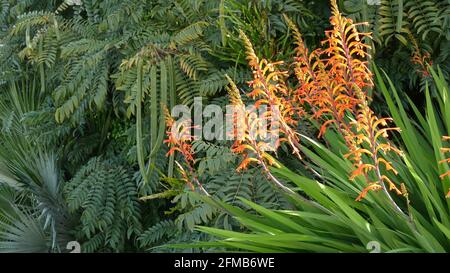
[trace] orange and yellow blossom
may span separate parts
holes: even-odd
[[[168,146],[169,150],[166,155],[167,156],[173,155],[177,152],[181,154],[184,160],[183,164],[175,160],[175,162],[180,172],[182,179],[194,192],[195,188],[194,183],[199,187],[201,191],[207,195],[209,195],[200,182],[197,176],[194,165],[195,163],[195,159],[192,150],[192,143],[194,136],[190,133],[193,128],[190,120],[185,120],[175,121],[166,107],[163,107],[166,120],[167,129],[166,133],[167,137],[164,141]]]

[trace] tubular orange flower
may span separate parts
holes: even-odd
[[[349,96],[353,97],[354,92],[358,92],[362,90],[366,87],[370,87],[373,85],[372,80],[372,75],[367,66],[366,58],[370,57],[366,51],[371,47],[365,44],[361,41],[366,37],[370,38],[371,34],[358,32],[356,23],[355,25],[351,19],[344,17],[340,12],[336,0],[331,0],[332,15],[329,21],[333,27],[332,30],[326,32],[327,38],[323,43],[329,46],[323,52],[329,56],[327,65],[336,80],[345,86]]]
[[[448,158],[443,160],[438,163],[442,164],[450,164],[450,157]],[[440,176],[441,179],[443,179],[447,177],[450,177],[450,170]],[[444,154],[450,153],[450,148],[441,148],[441,152]],[[441,139],[444,141],[450,141],[450,137],[449,136],[445,136]],[[450,188],[449,191],[446,196],[448,198],[450,198]]]
[[[450,171],[445,172],[444,174],[440,175],[440,178],[443,179],[448,176],[450,177]]]
[[[233,81],[226,75],[230,85],[227,88],[231,103],[238,108],[242,115],[239,120],[236,116],[232,116],[234,122],[238,121],[240,123],[233,126],[234,128],[238,125],[243,133],[243,137],[236,139],[232,147],[232,152],[244,155],[244,159],[237,168],[237,172],[248,168],[249,164],[255,163],[261,166],[271,182],[272,182],[277,186],[288,193],[292,194],[293,192],[272,175],[269,170],[269,166],[276,165],[275,161],[269,154],[265,152],[267,143],[263,140],[257,140],[261,137],[261,133],[257,127],[258,127],[262,119],[253,112],[246,110],[240,95],[239,90]],[[263,119],[268,117],[262,117]]]
[[[358,111],[357,118],[353,125],[355,132],[354,139],[348,142],[355,146],[349,147],[350,152],[345,156],[353,161],[356,168],[352,173],[350,178],[354,178],[360,175],[364,175],[367,180],[370,176],[371,171],[376,178],[376,182],[371,182],[371,184],[378,184],[393,202],[389,194],[385,184],[389,185],[389,190],[394,191],[399,195],[403,194],[387,175],[383,175],[382,166],[384,166],[385,173],[392,173],[397,176],[397,172],[392,165],[384,156],[389,152],[400,154],[401,152],[390,145],[385,143],[389,131],[400,131],[400,128],[380,127],[381,126],[386,126],[391,119],[387,118],[378,119],[369,107],[367,102],[361,105]],[[361,196],[357,199],[361,200]],[[398,209],[394,202],[394,206]],[[371,188],[365,190],[370,190]]]

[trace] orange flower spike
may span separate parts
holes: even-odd
[[[386,127],[391,118],[378,118],[369,107],[368,97],[358,88],[354,89],[359,100],[358,108],[356,116],[356,121],[351,123],[355,131],[350,136],[350,140],[348,140],[351,158],[357,168],[352,174],[352,179],[357,175],[364,174],[369,180],[369,171],[376,176],[378,185],[389,195],[388,191],[394,191],[399,195],[401,192],[388,176],[384,174],[381,165],[383,164],[387,172],[391,172],[397,175],[398,173],[393,166],[380,152],[386,153],[392,151],[400,155],[401,151],[392,146],[387,139],[389,131],[399,131],[399,128],[395,128]],[[391,197],[389,197],[394,207],[403,214],[403,212],[395,203]],[[361,147],[368,147],[361,151],[368,150],[367,157],[363,157],[363,153],[360,152]],[[359,196],[360,199],[364,197],[366,193]],[[372,166],[372,168],[365,168],[366,165]]]
[[[255,140],[258,135],[258,125],[260,122],[259,118],[251,112],[246,111],[245,107],[243,103],[237,87],[233,81],[226,75],[227,79],[229,82],[229,87],[227,87],[228,95],[229,93],[231,103],[235,106],[242,107],[243,114],[239,124],[234,124],[235,127],[239,126],[243,133],[243,138],[235,141],[232,148],[232,152],[245,155],[245,158],[238,167],[236,171],[240,171],[244,169],[247,169],[250,163],[255,162],[258,164],[263,164],[262,160],[258,158],[262,158],[257,144]],[[253,158],[248,156],[248,152],[254,154],[257,158]],[[234,123],[238,122],[235,118]],[[250,135],[251,132],[256,135]]]
[[[195,188],[190,179],[187,173],[184,169],[179,162],[175,161],[175,163],[177,166],[181,175],[183,181],[189,186],[192,191],[195,191]]]
[[[356,26],[351,19],[345,18],[340,12],[336,0],[332,0],[331,3],[332,11],[332,15],[330,19],[333,29],[326,32],[328,39],[323,42],[328,44],[328,48],[324,52],[330,57],[327,65],[334,74],[347,86],[350,97],[356,92],[360,92],[362,88],[373,85],[371,72],[367,69],[366,62],[358,59],[368,56],[365,51],[370,47],[362,42],[362,39],[366,37],[370,38],[370,33],[358,33]]]
[[[276,165],[275,160],[263,151],[269,148],[278,148],[276,147],[268,147],[267,143],[255,140],[260,136],[263,136],[259,129],[254,130],[256,126],[267,119],[272,113],[267,113],[267,116],[259,117],[246,110],[239,93],[239,91],[233,81],[228,76],[227,78],[231,85],[227,89],[230,96],[230,99],[233,105],[242,107],[244,112],[242,123],[237,126],[244,127],[244,136],[243,140],[236,140],[233,146],[233,152],[244,153],[244,159],[237,168],[237,172],[248,168],[251,163],[255,163],[261,166],[264,172],[272,183],[286,192],[292,194],[293,192],[291,189],[285,186],[275,177],[271,174],[268,165]],[[251,66],[257,63],[257,57],[251,51],[248,57]],[[278,128],[272,131],[274,133],[283,131]],[[282,124],[284,120],[277,120],[277,123]],[[254,73],[257,77],[261,73]],[[263,80],[257,80],[260,82],[264,84]],[[254,131],[255,135],[248,135],[253,132]],[[290,141],[289,135],[286,139]],[[267,91],[267,87],[262,90]],[[261,70],[256,70],[257,72]]]
[[[288,25],[290,29],[292,29],[295,41],[296,49],[295,47],[296,54],[295,63],[295,74],[301,85],[301,86],[297,93],[297,96],[302,99],[311,100],[311,99],[320,87],[320,83],[318,80],[317,72],[314,69],[324,69],[324,65],[319,65],[320,60],[319,57],[319,50],[314,51],[310,53],[304,42],[301,34],[299,30],[295,24],[284,14],[284,18]]]
[[[196,174],[194,166],[195,159],[192,150],[192,145],[191,143],[194,139],[190,132],[193,127],[194,126],[190,126],[190,120],[186,120],[175,122],[166,106],[163,104],[163,111],[165,116],[167,129],[167,139],[163,141],[170,147],[169,151],[166,156],[172,155],[176,152],[178,152],[182,155],[184,160],[184,165],[181,164],[177,161],[175,161],[176,165],[177,165],[183,181],[190,187],[193,192],[195,190],[194,183],[197,185],[201,192],[208,196],[210,195],[204,188],[202,184],[199,180]],[[183,167],[183,165],[187,168],[187,172]]]
[[[443,179],[448,176],[449,178],[450,176],[450,171],[447,171],[447,172],[441,175],[440,176],[441,179]]]

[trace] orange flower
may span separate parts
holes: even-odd
[[[239,124],[233,124],[234,130],[235,132],[238,126],[243,135],[242,138],[237,138],[232,146],[232,152],[244,155],[244,159],[238,167],[237,172],[248,168],[251,163],[255,163],[261,165],[265,168],[269,165],[273,165],[273,160],[270,159],[265,152],[266,150],[275,149],[278,147],[268,147],[270,144],[264,141],[264,136],[265,132],[261,131],[259,127],[262,122],[271,118],[272,112],[270,111],[266,112],[265,115],[259,116],[255,113],[246,109],[242,101],[239,90],[233,81],[227,75],[226,77],[230,84],[227,88],[231,103],[241,111],[242,115],[239,120],[236,116],[232,116],[234,123],[239,121]],[[278,131],[270,131],[269,133],[278,133]],[[235,137],[237,133],[233,132]],[[279,145],[279,143],[275,143],[275,145]]]
[[[177,151],[181,153],[184,157],[185,161],[190,163],[195,161],[192,152],[192,147],[191,142],[194,138],[191,133],[192,126],[190,126],[191,120],[184,120],[176,122],[174,120],[170,115],[168,109],[164,106],[164,111],[166,118],[166,122],[168,129],[166,132],[167,138],[164,142],[169,146],[169,150],[167,156],[173,154]]]
[[[441,175],[440,176],[441,179],[443,179],[448,176],[449,178],[450,176],[450,171],[447,171],[447,172]]]

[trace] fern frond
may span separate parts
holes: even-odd
[[[378,33],[381,39],[383,39],[386,45],[390,42],[392,38],[396,38],[405,45],[409,44],[404,36],[404,35],[408,33],[408,21],[403,19],[406,19],[407,15],[404,9],[403,1],[399,1],[381,0],[381,3],[379,11],[380,16],[378,28]]]
[[[170,238],[175,236],[179,231],[179,230],[174,221],[168,220],[164,220],[149,228],[140,235],[138,239],[139,243],[142,248],[150,246],[160,241],[165,238]]]

